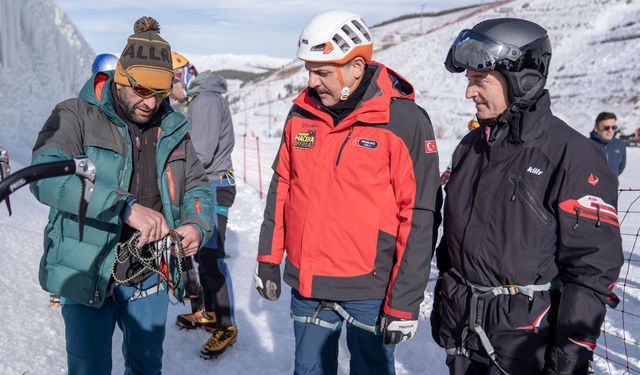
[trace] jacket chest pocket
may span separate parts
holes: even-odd
[[[359,183],[375,183],[382,179],[388,182],[389,176],[389,157],[387,154],[385,144],[377,138],[364,135],[347,135],[341,144],[337,156],[335,166],[339,174],[346,173],[353,176],[357,176]]]
[[[542,203],[532,188],[526,183],[524,179],[514,174],[512,174],[509,179],[513,190],[512,196],[510,198],[513,202],[516,198],[521,200],[543,224],[547,225],[553,223],[553,217],[544,207]]]

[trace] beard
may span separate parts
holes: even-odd
[[[126,116],[132,121],[139,124],[145,124],[149,122],[153,116],[157,112],[157,108],[155,109],[149,108],[141,102],[136,104],[127,103],[123,103],[124,108]],[[143,113],[149,113],[147,114],[136,114],[136,109],[139,109],[143,110]]]
[[[144,104],[144,100],[134,103],[128,102],[125,97],[118,92],[118,104],[122,111],[125,115],[129,121],[139,124],[145,124],[149,122],[157,112],[160,107],[159,101],[156,108],[151,108]],[[136,109],[140,110],[141,114],[136,114]]]

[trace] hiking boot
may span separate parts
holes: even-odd
[[[181,314],[177,316],[176,320],[176,324],[181,328],[188,329],[203,328],[208,329],[212,329],[216,328],[217,321],[216,316],[214,312],[208,312],[201,310],[195,313],[189,314]]]
[[[224,353],[228,347],[232,346],[235,342],[237,337],[237,328],[234,324],[225,328],[220,328],[213,331],[212,335],[202,347],[200,352],[200,356],[205,359],[214,359]]]

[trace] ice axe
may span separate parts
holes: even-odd
[[[0,148],[0,181],[4,180],[8,177],[11,172],[11,168],[9,162],[9,154],[7,150]],[[9,196],[4,199],[10,216],[12,215],[10,200]]]
[[[21,169],[5,178],[0,181],[0,200],[8,198],[10,194],[27,184],[41,179],[75,174],[80,178],[82,186],[82,194],[80,201],[78,216],[79,228],[79,240],[83,241],[83,231],[87,208],[94,187],[96,170],[95,165],[91,162],[87,156],[81,155],[72,159],[38,164]]]

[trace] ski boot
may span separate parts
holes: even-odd
[[[200,356],[204,359],[215,359],[226,351],[228,347],[232,346],[236,342],[237,334],[237,326],[232,325],[224,328],[218,328],[213,331],[212,335],[202,347],[200,351]]]
[[[217,321],[216,316],[214,312],[209,312],[202,310],[200,310],[195,313],[187,314],[182,314],[178,315],[176,319],[176,323],[180,328],[189,329],[203,328],[208,330],[212,330],[216,328]]]

